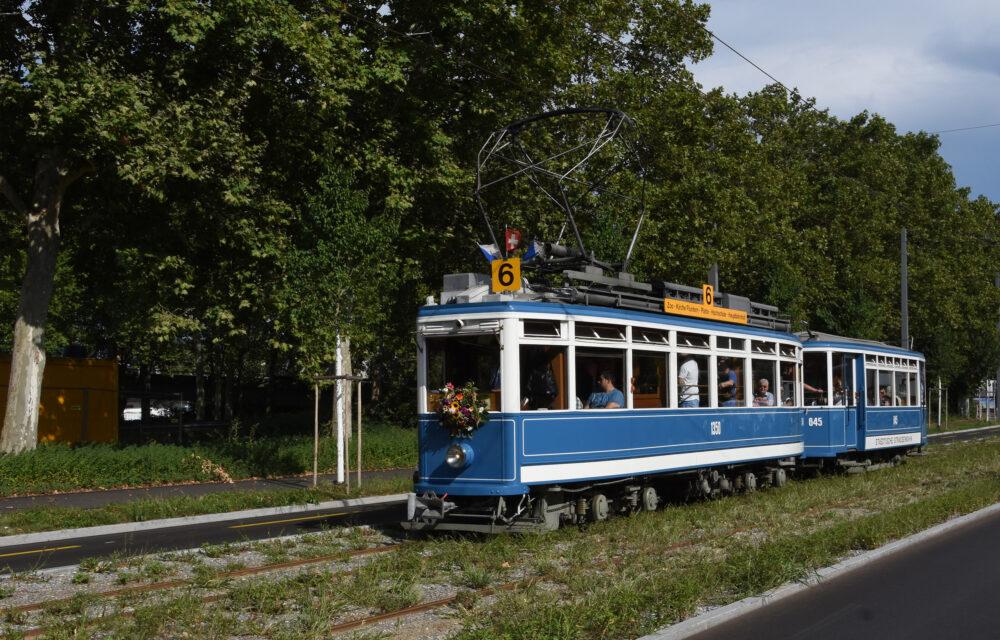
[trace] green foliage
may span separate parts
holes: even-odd
[[[312,471],[313,439],[307,436],[287,436],[270,438],[242,438],[203,442],[191,447],[155,444],[123,447],[105,444],[71,446],[60,444],[42,446],[33,451],[0,457],[0,495],[22,495],[28,493],[139,486],[196,481],[220,481],[227,476],[233,479],[300,474]],[[385,425],[369,425],[362,437],[362,464],[364,469],[404,468],[416,465],[416,431]],[[325,436],[320,443],[320,471],[336,469],[336,441]]]
[[[547,6],[480,0],[458,4],[403,1],[384,5],[251,0],[205,4],[174,2],[110,4],[89,0],[68,6],[39,0],[10,6],[0,37],[0,179],[29,202],[39,158],[56,153],[73,172],[86,172],[65,194],[61,224],[63,238],[49,314],[48,348],[53,353],[68,345],[151,369],[207,375],[223,397],[240,383],[290,375],[306,378],[329,370],[337,337],[350,338],[354,358],[376,381],[373,410],[397,422],[414,414],[412,321],[421,300],[439,288],[443,273],[486,269],[474,245],[487,236],[470,196],[476,157],[487,134],[514,120],[555,107],[600,106],[620,108],[637,121],[648,178],[647,211],[631,268],[641,277],[698,285],[713,262],[720,266],[721,289],[773,304],[816,329],[893,342],[899,336],[899,229],[910,229],[910,325],[915,347],[928,355],[930,377],[941,376],[958,397],[994,368],[1000,353],[995,323],[1000,297],[992,284],[997,255],[997,205],[958,188],[933,135],[897,132],[883,117],[865,112],[843,121],[775,85],[741,97],[699,87],[685,65],[712,55],[707,3],[615,0]],[[0,321],[0,349],[8,348],[26,259],[23,222],[10,201],[0,199]],[[602,258],[617,259],[630,228],[616,210],[595,206],[584,221]],[[556,230],[562,223],[542,200],[504,211],[513,219]],[[252,460],[221,465],[244,469],[261,463]]]

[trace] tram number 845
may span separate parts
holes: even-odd
[[[810,417],[808,420],[808,427],[823,427],[823,417]]]

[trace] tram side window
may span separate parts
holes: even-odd
[[[604,402],[610,399],[624,408],[625,404],[624,395],[624,373],[625,351],[616,349],[581,349],[576,350],[577,391],[574,403],[575,408],[604,408]],[[617,398],[617,394],[605,389],[600,382],[601,374],[611,374],[611,382],[615,390],[621,393],[622,398]]]
[[[804,392],[804,400],[806,405],[826,405],[825,388],[827,384],[827,354],[823,352],[805,352],[804,357],[804,374],[805,378],[803,386]]]
[[[876,377],[878,371],[867,368],[867,362],[866,364],[866,396],[867,400],[866,404],[869,406],[878,406],[880,401]]]
[[[777,379],[777,363],[773,361],[755,360],[752,360],[752,385],[753,391],[752,406],[757,407],[767,407],[776,406],[775,386]]]
[[[488,409],[494,411],[500,410],[501,391],[500,386],[500,347],[494,335],[471,335],[430,339],[426,340],[427,373],[428,411],[435,411],[449,382],[459,388],[471,382],[479,392],[487,394]]]
[[[905,372],[899,371],[894,373],[895,385],[895,404],[901,406],[906,406],[908,403],[907,376]]]
[[[853,399],[846,397],[845,392],[845,381],[849,379],[849,371],[845,366],[845,362],[854,362],[845,353],[833,353],[832,383],[831,393],[832,397],[832,404],[835,406],[854,405]]]
[[[774,388],[780,389],[780,397],[776,392],[776,398],[781,406],[795,406],[796,402],[795,384],[800,375],[797,362],[783,361],[780,364],[780,377],[778,385]]]
[[[718,399],[720,407],[735,407],[746,406],[745,388],[746,362],[745,358],[721,357],[718,360]]]
[[[879,370],[878,375],[878,402],[879,406],[893,406],[893,384],[891,371]]]
[[[916,406],[920,405],[919,388],[917,382],[917,372],[908,372],[909,384],[909,390],[910,406]]]
[[[631,380],[633,399],[634,408],[658,408],[668,406],[667,383],[667,354],[660,352],[648,352],[634,351],[633,356],[633,368]]]
[[[679,386],[678,395],[679,406],[683,408],[702,407],[709,407],[708,365],[709,359],[707,354],[677,353],[677,359],[678,365],[677,382]]]
[[[545,345],[521,345],[520,353],[521,410],[532,410],[565,409],[567,400],[566,387],[566,361],[565,348]]]

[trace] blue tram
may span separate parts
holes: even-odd
[[[803,432],[804,452],[799,466],[823,466],[834,465],[856,469],[867,469],[897,461],[901,451],[926,444],[926,407],[923,401],[925,385],[925,361],[922,354],[876,342],[813,332],[798,333],[804,349],[804,417]]]
[[[748,309],[752,323],[735,324],[663,313],[664,298],[623,293],[642,283],[627,283],[616,296],[581,288],[554,292],[525,290],[516,294],[491,294],[485,280],[473,274],[455,274],[462,284],[441,294],[444,304],[425,304],[417,321],[420,461],[405,526],[412,529],[439,528],[485,531],[553,528],[566,521],[599,520],[618,510],[656,507],[665,475],[683,478],[688,491],[705,494],[755,489],[758,484],[784,484],[786,471],[804,451],[802,435],[802,346],[798,337],[783,330],[774,308],[731,297]],[[458,385],[468,381],[490,396],[488,420],[472,437],[453,437],[435,413],[446,383]],[[624,400],[618,408],[590,409],[587,402],[601,377],[608,378]],[[685,287],[661,283],[669,300],[682,297]]]
[[[725,494],[784,484],[787,472],[799,466],[870,468],[926,443],[925,410],[921,402],[925,362],[920,354],[879,343],[814,333],[792,334],[775,309],[734,296],[721,296],[720,306],[692,304],[702,291],[665,282],[655,286],[589,274],[601,287],[525,288],[516,293],[491,293],[488,277],[475,274],[447,275],[439,304],[430,298],[417,317],[419,432],[419,464],[403,527],[414,530],[443,529],[490,532],[547,530],[565,523],[601,520],[616,512],[656,508],[664,492],[682,490],[690,495]],[[438,410],[445,387],[469,382],[488,398],[488,417],[470,437],[455,437],[442,424]],[[620,391],[619,407],[592,409],[589,405],[608,385]]]

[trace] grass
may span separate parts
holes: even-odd
[[[932,434],[979,428],[989,426],[1000,424],[1000,419],[993,419],[991,410],[991,420],[977,420],[971,417],[967,418],[953,414],[948,416],[947,421],[942,417],[942,424],[940,428],[936,425],[936,420],[937,414],[929,415],[929,423],[927,429],[927,434]]]
[[[62,444],[41,445],[34,451],[0,456],[0,496],[7,496],[64,491],[157,485],[182,482],[200,482],[300,474],[310,472],[313,464],[313,439],[311,435],[293,435],[261,437],[233,432],[224,437],[206,439],[190,446],[151,443],[143,445],[90,444],[73,446]],[[362,469],[408,468],[416,465],[417,435],[414,429],[376,423],[368,426],[362,437]],[[320,439],[319,466],[324,471],[336,468],[336,440],[327,436]]]

